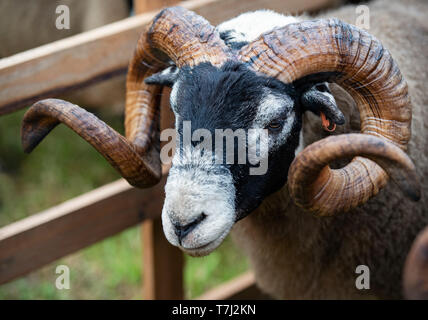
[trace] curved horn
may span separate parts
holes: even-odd
[[[59,124],[63,123],[73,130],[89,143],[132,185],[138,187],[147,187],[156,183],[160,178],[160,168],[159,163],[154,162],[150,162],[151,157],[147,156],[143,157],[138,154],[134,146],[124,137],[95,116],[78,106],[62,100],[56,99],[46,99],[36,103],[28,110],[24,116],[21,131],[22,144],[25,152],[29,153],[42,141],[45,136]]]
[[[228,50],[216,31],[206,20],[192,12],[179,7],[164,9],[156,16],[146,32],[139,39],[134,55],[130,62],[127,80],[126,107],[126,139],[92,114],[77,106],[61,100],[51,99],[41,101],[33,105],[25,114],[22,126],[22,141],[25,151],[29,152],[57,125],[62,122],[77,133],[99,151],[119,172],[129,183],[137,187],[148,187],[157,183],[161,176],[161,166],[159,156],[159,107],[161,90],[160,86],[148,85],[143,82],[145,78],[161,70],[172,60],[179,67],[186,65],[190,66],[203,62],[209,62],[215,65],[220,65],[229,58]]]
[[[398,184],[401,189],[409,198],[416,200],[420,198],[415,168],[409,157],[397,146],[383,139],[367,134],[341,134],[343,135],[330,136],[314,143],[305,148],[294,161],[290,168],[289,175],[289,191],[296,203],[309,204],[308,208],[322,215],[332,215],[333,210],[325,210],[325,208],[334,208],[341,211],[346,211],[365,202],[379,191],[386,183],[386,175],[372,176],[372,172],[379,166]],[[340,170],[333,170],[327,165],[334,160],[345,159],[355,157],[350,164]],[[348,189],[350,182],[353,189]],[[350,180],[359,177],[355,182]]]
[[[228,49],[213,26],[199,15],[180,7],[173,7],[162,10],[154,19],[146,34],[139,39],[134,56],[131,61],[127,78],[126,111],[125,125],[127,138],[131,141],[143,152],[151,145],[154,130],[153,120],[157,118],[159,110],[158,104],[153,101],[159,96],[161,87],[154,85],[150,85],[143,82],[145,78],[165,68],[168,62],[172,60],[176,66],[181,67],[185,65],[192,66],[204,62],[209,62],[214,65],[221,65],[229,58]]]
[[[361,133],[379,137],[386,141],[382,146],[388,161],[382,161],[381,167],[377,164],[379,153],[375,150],[380,140],[368,139],[354,140],[359,136],[349,135],[346,139],[347,143],[340,147],[340,152],[353,156],[358,156],[357,150],[370,159],[358,157],[342,169],[333,170],[324,167],[331,161],[336,160],[330,154],[340,155],[330,140],[320,140],[317,144],[319,158],[312,156],[309,151],[298,154],[290,169],[288,184],[292,196],[298,205],[322,215],[331,215],[335,213],[348,210],[364,203],[387,183],[388,176],[382,168],[391,174],[395,169],[402,170],[402,164],[410,161],[404,152],[411,135],[410,127],[412,114],[407,85],[402,76],[397,65],[389,53],[376,38],[364,31],[336,19],[322,19],[292,24],[263,35],[258,39],[240,50],[240,58],[254,70],[276,78],[284,82],[289,83],[307,76],[314,76],[321,81],[336,82],[349,92],[356,102],[360,113],[361,125]],[[404,183],[400,178],[401,184],[414,199],[418,198],[419,186],[416,180]],[[404,167],[410,175],[407,179],[417,178],[413,165]],[[370,149],[374,153],[364,153],[364,147]]]

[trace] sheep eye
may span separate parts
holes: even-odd
[[[328,87],[324,84],[318,84],[315,86],[316,90],[317,90],[321,92],[329,92],[329,91]]]
[[[270,124],[269,122],[268,129],[275,131],[276,131],[282,128],[282,123],[279,121],[272,121]]]

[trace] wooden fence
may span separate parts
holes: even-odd
[[[161,228],[160,215],[163,202],[163,188],[168,168],[164,168],[163,180],[153,188],[141,190],[133,188],[122,179],[99,188],[44,211],[0,228],[0,284],[13,280],[66,255],[79,250],[137,224],[142,223],[144,278],[144,299],[184,299],[183,280],[183,257],[181,252],[166,241]],[[175,0],[134,0],[136,16],[5,58],[0,60],[0,115],[9,113],[25,107],[42,98],[51,97],[99,82],[126,73],[128,63],[139,35],[146,24],[150,22],[161,7],[177,4]],[[261,8],[294,13],[324,9],[336,1],[330,0],[189,0],[178,4],[207,18],[213,25],[244,12]],[[263,298],[255,287],[253,275],[249,272],[202,295],[201,299]],[[171,126],[172,115],[168,114],[167,101],[163,101],[162,106],[162,128]]]

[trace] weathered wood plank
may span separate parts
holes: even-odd
[[[160,183],[151,189],[135,189],[122,179],[65,202],[47,210],[6,226],[0,229],[0,284],[4,283],[38,268],[59,258],[76,251],[117,233],[146,219],[158,218],[163,202],[163,193],[164,177]]]
[[[122,74],[126,72],[128,63],[139,35],[157,12],[157,10],[129,18],[77,35],[8,57],[0,60],[0,115],[15,111],[43,98],[51,97]],[[251,1],[241,0],[191,0],[182,2],[178,4],[195,11],[208,19],[211,23],[216,24],[240,13],[261,8],[267,8],[282,12],[297,12],[315,10],[326,7],[336,0],[255,0]]]
[[[249,299],[253,300],[264,299],[272,299],[263,293],[256,287],[254,275],[252,272],[247,272],[210,290],[198,297],[197,300],[238,300]]]
[[[42,98],[54,96],[76,88],[98,82],[116,75],[125,74],[127,69],[127,63],[143,26],[154,16],[148,14],[130,18],[33,49],[0,60],[0,114],[7,113],[28,105],[33,102]]]
[[[144,13],[146,12],[160,9],[160,8],[172,6],[179,2],[180,1],[174,0],[134,0],[134,9],[137,15],[138,14]]]

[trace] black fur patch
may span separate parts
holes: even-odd
[[[247,131],[252,125],[260,104],[267,91],[280,95],[286,95],[296,101],[294,105],[296,118],[292,126],[292,132],[285,144],[273,153],[269,155],[268,170],[266,174],[258,176],[249,175],[250,162],[243,165],[237,164],[237,144],[235,144],[235,164],[229,165],[218,165],[229,169],[233,175],[236,191],[236,197],[237,219],[244,217],[258,206],[266,196],[279,189],[286,183],[288,168],[294,158],[294,152],[298,145],[299,134],[301,127],[301,117],[299,109],[299,103],[293,86],[285,84],[275,79],[258,75],[239,62],[228,62],[220,68],[215,67],[208,63],[204,63],[193,67],[183,67],[180,72],[176,104],[173,109],[179,115],[178,134],[183,135],[183,121],[191,121],[192,131],[202,128],[210,131],[213,138],[212,150],[214,150],[215,137],[215,129],[243,129]],[[190,167],[185,169],[199,170]]]
[[[232,30],[228,30],[220,33],[220,38],[224,41],[227,46],[234,50],[239,50],[244,46],[248,44],[248,42],[244,41],[234,41],[233,32]]]

